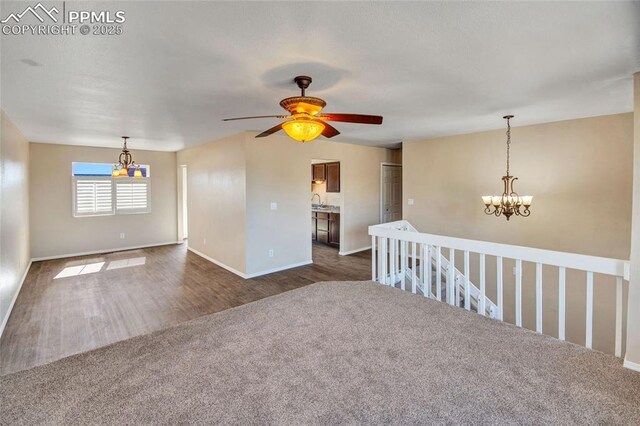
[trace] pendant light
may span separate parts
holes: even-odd
[[[134,168],[133,177],[138,178],[142,178],[142,173],[139,165],[136,165],[129,150],[128,151],[127,144],[128,136],[122,136],[124,142],[122,151],[119,156],[118,161],[113,167],[112,173],[112,177],[129,177],[129,168]]]
[[[510,119],[514,118],[513,114],[502,117],[507,120],[507,148],[506,175],[502,177],[503,185],[503,191],[502,195],[487,195],[482,197],[485,208],[484,212],[488,215],[494,215],[497,217],[503,215],[508,221],[512,215],[527,217],[530,215],[530,207],[532,203],[533,196],[519,196],[513,188],[513,182],[519,178],[510,175],[510,155],[511,133]]]

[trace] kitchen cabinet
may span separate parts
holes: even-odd
[[[339,213],[317,212],[313,211],[312,214],[312,241],[316,241],[321,243],[340,246],[340,217]]]
[[[331,213],[329,220],[329,244],[336,245],[340,245],[340,229],[339,214]]]
[[[312,164],[312,181],[325,181],[326,179],[326,169],[325,164]]]
[[[340,162],[335,162],[331,163],[325,163],[326,181],[326,192],[340,192]]]
[[[312,164],[312,190],[314,182],[326,182],[326,192],[331,192],[333,193],[340,192],[340,162],[332,162],[330,163]]]

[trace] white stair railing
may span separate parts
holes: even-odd
[[[394,240],[394,244],[402,244],[394,247],[397,259],[393,276],[393,285],[399,285],[404,291],[407,281],[412,282],[412,293],[419,291],[424,294],[425,289],[422,277],[421,265],[416,268],[412,263],[414,259],[420,262],[424,259],[430,259],[432,272],[436,279],[435,285],[436,291],[431,288],[430,297],[441,300],[443,291],[445,295],[445,300],[449,303],[459,306],[466,293],[465,288],[468,284],[470,297],[464,301],[469,303],[470,308],[477,312],[480,307],[479,303],[481,291],[471,280],[467,284],[465,275],[451,264],[447,258],[443,256],[438,257],[436,248],[427,247],[427,253],[417,252],[414,257],[412,250],[414,245],[404,245],[398,240]],[[485,296],[484,303],[485,315],[495,318],[498,312],[497,306],[489,297]],[[397,229],[409,232],[419,232],[411,224],[405,221],[392,223],[399,225]],[[414,278],[413,273],[414,268],[416,272],[415,280],[416,284],[414,289],[413,282]],[[438,280],[437,271],[441,273],[440,280]],[[400,259],[406,259],[405,264]],[[388,282],[392,279],[390,274]]]
[[[372,240],[372,280],[385,285],[398,286],[405,291],[409,282],[413,293],[421,292],[425,297],[442,300],[451,305],[460,306],[464,298],[464,308],[500,320],[504,319],[503,259],[513,259],[515,263],[515,325],[522,327],[522,284],[523,262],[535,263],[535,282],[536,332],[543,333],[542,284],[542,267],[546,265],[558,268],[558,338],[565,341],[566,309],[567,298],[566,285],[566,269],[586,271],[586,301],[585,346],[591,349],[593,340],[594,286],[594,273],[616,277],[615,356],[622,356],[623,287],[629,276],[629,261],[517,246],[420,233],[408,222],[403,220],[368,227]],[[489,299],[486,294],[486,256],[496,257],[496,303]],[[470,281],[469,253],[477,253],[479,257],[479,286]],[[463,272],[455,268],[456,251],[463,254]],[[444,250],[448,257],[443,256]]]

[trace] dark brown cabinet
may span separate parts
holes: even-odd
[[[335,245],[339,245],[340,241],[340,234],[339,213],[312,212],[312,241],[316,241],[321,243]]]
[[[325,163],[326,169],[326,192],[340,192],[340,162],[336,162],[332,163]]]
[[[326,171],[325,164],[312,164],[312,181],[325,181],[326,179]]]
[[[312,164],[312,186],[314,182],[326,182],[326,192],[340,192],[340,162],[333,162],[331,163]]]
[[[329,244],[339,245],[340,241],[340,229],[339,214],[331,213],[329,220]]]

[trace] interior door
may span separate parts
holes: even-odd
[[[382,165],[381,212],[381,222],[383,223],[390,222],[402,219],[402,166],[398,165]]]

